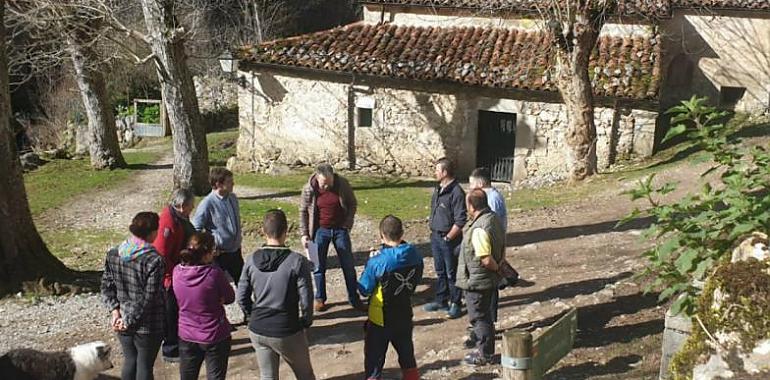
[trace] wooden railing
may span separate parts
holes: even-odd
[[[541,380],[546,372],[562,358],[570,352],[575,340],[577,328],[577,310],[572,308],[554,324],[548,327],[535,337],[530,332],[519,329],[513,329],[506,331],[503,335],[503,352],[501,358],[504,380]]]

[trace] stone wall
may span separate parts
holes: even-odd
[[[407,88],[382,83],[353,85],[353,103],[373,104],[373,126],[355,128],[355,155],[357,167],[384,173],[432,176],[432,161],[445,156],[456,159],[460,176],[466,175],[476,166],[478,111],[483,110],[517,114],[514,180],[518,182],[548,178],[554,180],[566,177],[569,165],[563,136],[567,126],[566,111],[563,104],[484,96],[478,90],[456,87],[451,91],[431,91],[430,87]],[[262,70],[245,74],[250,84],[239,91],[240,131],[235,168],[242,170],[265,170],[275,163],[291,165],[311,165],[325,160],[343,168],[348,166],[348,118],[349,80],[325,80],[306,75]],[[600,165],[605,167],[616,160],[652,155],[656,113],[641,110],[596,108],[598,138],[597,147]]]
[[[677,11],[672,19],[662,23],[663,45],[665,59],[662,63],[664,72],[662,102],[665,107],[695,94],[709,97],[714,103],[719,104],[721,90],[725,87],[746,88],[745,92],[735,105],[725,104],[743,112],[760,112],[766,110],[770,104],[770,16],[765,12],[721,12],[717,15],[710,12],[684,11]]]

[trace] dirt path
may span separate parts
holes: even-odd
[[[571,204],[523,212],[510,212],[507,257],[528,282],[530,286],[505,289],[501,294],[498,331],[514,327],[536,329],[550,323],[563,311],[571,307],[579,308],[579,331],[574,350],[547,375],[546,379],[650,379],[656,377],[665,307],[656,304],[656,297],[641,295],[641,285],[631,275],[645,265],[639,254],[649,243],[639,241],[639,230],[651,222],[644,218],[616,230],[614,225],[634,207],[621,192],[633,186],[633,181],[619,181],[604,191]],[[428,230],[425,221],[408,224],[406,239],[415,243],[425,257],[426,281],[417,289],[414,336],[417,359],[424,379],[493,379],[500,376],[500,364],[475,369],[461,365],[467,317],[449,321],[443,314],[424,312],[421,306],[431,299],[435,277],[427,238]],[[363,377],[363,323],[366,317],[347,307],[342,277],[334,257],[329,260],[328,291],[332,309],[318,315],[309,333],[312,359],[318,379],[359,379]],[[145,171],[123,189],[89,198],[84,196],[51,216],[70,224],[122,226],[126,216],[142,209],[155,209],[158,197],[170,186],[161,185],[170,177],[165,167]],[[98,339],[109,341],[115,348],[116,363],[120,363],[119,344],[105,326],[106,319],[91,311],[87,316],[68,316],[59,303],[44,303],[40,308],[60,317],[57,323],[70,328],[50,328],[25,335],[31,347],[60,349],[74,343]],[[257,378],[258,370],[245,327],[239,327],[234,336],[228,379]],[[367,258],[366,251],[376,240],[374,221],[360,217],[352,234],[359,275]],[[705,164],[692,167],[678,167],[661,174],[658,181],[677,180],[685,190],[695,188]],[[156,376],[161,379],[178,379],[178,365],[156,362]],[[400,378],[395,353],[388,352],[386,379]],[[22,324],[12,321],[0,321],[0,333],[20,330]],[[240,197],[265,195],[269,192],[257,189],[235,188]],[[98,296],[77,300],[81,308],[99,308]],[[30,308],[18,308],[11,302],[0,307],[19,315]],[[294,378],[284,363],[281,370],[283,378]],[[227,312],[238,322],[236,307],[230,307]],[[295,195],[280,200],[297,203]],[[120,375],[117,368],[107,374],[113,376]],[[84,206],[94,215],[83,213]],[[681,196],[682,189],[670,197]]]
[[[172,171],[173,153],[169,151],[163,154],[159,160],[152,164],[142,166],[138,174],[134,175],[123,186],[107,191],[96,191],[78,196],[64,206],[46,211],[42,216],[36,219],[36,223],[47,228],[68,229],[81,229],[92,228],[124,231],[135,214],[142,211],[157,210],[165,195],[172,186]]]

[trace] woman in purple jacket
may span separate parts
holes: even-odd
[[[198,378],[202,362],[206,360],[207,380],[221,379],[225,380],[231,344],[231,327],[223,305],[234,302],[234,291],[222,270],[212,264],[214,257],[214,239],[211,234],[197,232],[191,236],[187,248],[180,252],[181,264],[176,266],[173,272],[173,289],[179,305],[179,328],[180,374],[181,380],[194,380]]]

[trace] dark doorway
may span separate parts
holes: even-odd
[[[516,114],[499,112],[485,111],[479,111],[478,120],[478,129],[477,166],[482,167],[486,167],[490,169],[492,181],[511,182],[513,178],[516,122]]]

